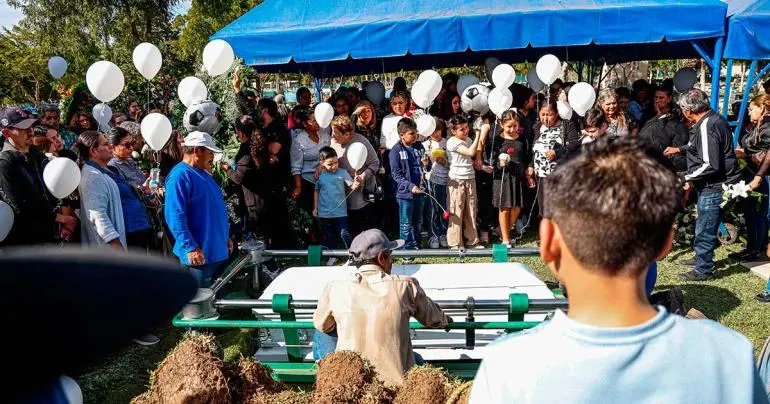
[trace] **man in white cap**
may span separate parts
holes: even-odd
[[[358,352],[373,364],[384,381],[392,385],[402,384],[404,373],[416,363],[409,332],[409,320],[413,317],[429,328],[442,328],[452,321],[426,294],[415,278],[391,274],[392,266],[391,251],[404,245],[404,240],[390,241],[384,233],[376,228],[360,233],[352,242],[349,250],[352,262],[358,269],[351,279],[331,282],[326,286],[319,300],[313,317],[314,325],[320,338],[314,338],[314,343],[320,342],[332,345],[321,333],[337,333],[336,350],[350,350]],[[314,355],[319,359],[334,350],[327,346],[326,351],[319,354],[318,347],[314,347]]]
[[[177,164],[166,177],[165,218],[174,240],[174,254],[179,258],[181,263],[191,268],[193,274],[203,287],[223,271],[227,264],[229,255],[232,249],[232,242],[229,237],[229,227],[228,214],[221,189],[210,174],[215,153],[222,153],[221,149],[217,148],[209,134],[195,131],[189,134],[184,140],[184,153],[182,164]]]

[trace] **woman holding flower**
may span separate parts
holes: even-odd
[[[768,238],[768,185],[765,177],[770,167],[770,122],[770,95],[764,94],[754,98],[749,105],[749,116],[754,128],[751,132],[747,132],[739,141],[739,147],[735,151],[736,157],[745,161],[747,168],[746,172],[750,177],[746,179],[750,190],[762,194],[758,202],[755,197],[744,199],[743,205],[747,231],[747,243],[746,248],[743,252],[731,254],[730,258],[742,261],[760,261],[766,258],[760,251],[767,246]]]

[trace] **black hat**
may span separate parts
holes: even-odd
[[[37,121],[37,119],[33,118],[26,112],[22,110],[14,109],[12,110],[6,110],[3,115],[0,119],[0,127],[5,128],[28,129],[32,127]]]

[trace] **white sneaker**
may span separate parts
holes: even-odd
[[[440,244],[439,239],[436,237],[434,236],[430,238],[429,242],[429,246],[431,249],[435,249],[439,248]]]
[[[448,246],[447,236],[443,235],[439,238],[440,247],[445,248],[449,247]]]
[[[478,244],[472,247],[475,249],[485,249],[486,247],[482,244]]]
[[[332,257],[328,259],[326,263],[326,266],[332,266],[336,265],[337,261],[338,261],[336,257]]]

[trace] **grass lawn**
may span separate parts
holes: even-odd
[[[687,270],[676,263],[680,260],[694,256],[693,250],[673,250],[664,261],[658,263],[658,279],[656,291],[678,286],[685,292],[685,308],[695,307],[708,317],[740,332],[753,342],[757,353],[770,333],[770,304],[759,304],[753,297],[765,287],[765,282],[740,265],[727,261],[727,253],[740,249],[739,245],[719,248],[716,253],[717,275],[714,280],[706,282],[681,282],[676,275]],[[86,403],[127,403],[130,399],[146,390],[150,374],[176,343],[182,334],[179,330],[167,327],[155,331],[162,341],[155,346],[149,347],[130,345],[88,369],[76,378],[83,390]],[[515,259],[534,269],[540,278],[554,289],[556,283],[548,268],[536,257]],[[247,343],[243,334],[235,330],[219,338],[230,357]],[[419,263],[432,263],[451,262],[446,259],[417,258]],[[465,262],[489,262],[489,259],[469,259]],[[528,241],[525,246],[534,246],[534,241]]]

